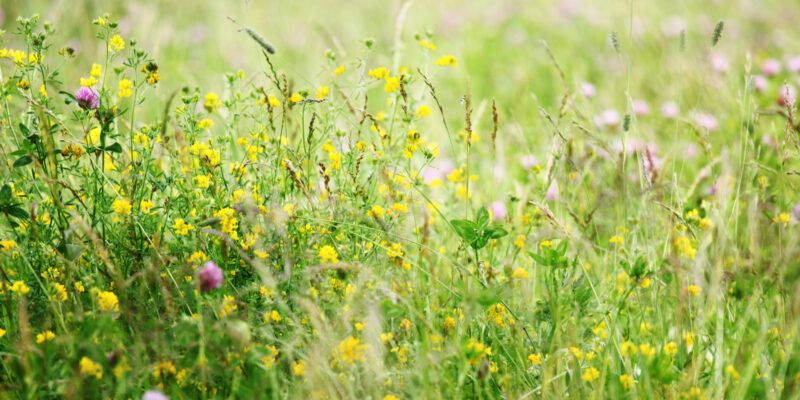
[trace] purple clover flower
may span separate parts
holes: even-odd
[[[212,261],[207,261],[202,269],[198,272],[198,278],[200,282],[200,290],[203,292],[207,292],[220,286],[220,285],[224,278],[222,270]]]
[[[93,88],[83,86],[76,92],[75,97],[77,101],[79,106],[84,109],[96,109],[99,105],[99,93]]]

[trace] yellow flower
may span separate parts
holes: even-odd
[[[154,203],[148,200],[143,200],[141,201],[140,202],[140,209],[142,213],[149,214],[152,209],[155,205]]]
[[[40,86],[39,91],[40,95],[43,97],[48,97],[48,93],[47,93],[45,85],[44,84]]]
[[[415,114],[420,117],[425,117],[430,115],[431,114],[431,110],[429,106],[423,105],[418,107]]]
[[[185,236],[189,234],[189,231],[195,229],[192,225],[185,222],[183,218],[177,218],[172,226],[173,230],[179,235]]]
[[[625,389],[629,389],[633,387],[634,385],[634,380],[631,376],[624,374],[619,377],[619,379],[621,384],[622,384]]]
[[[520,280],[524,280],[529,278],[529,274],[528,273],[525,269],[521,268],[517,268],[513,273],[514,278]]]
[[[380,67],[375,69],[370,69],[368,73],[368,76],[376,79],[382,79],[388,76],[389,72],[387,68],[384,67]]]
[[[269,104],[273,107],[280,107],[281,105],[280,101],[273,95],[269,95],[268,98]]]
[[[341,341],[336,350],[336,358],[351,365],[364,358],[363,353],[364,350],[367,346],[360,343],[360,339],[351,336]]]
[[[637,354],[638,350],[635,344],[630,341],[626,341],[620,345],[620,350],[623,357],[632,356]]]
[[[65,301],[68,300],[68,294],[66,290],[65,286],[59,283],[55,283],[54,286],[56,290],[56,299],[61,301]]]
[[[5,330],[1,328],[0,329],[0,338],[1,338],[6,334],[6,330]]]
[[[536,366],[541,364],[542,360],[541,359],[542,357],[540,353],[534,353],[536,354],[531,353],[533,354],[529,354],[527,358],[529,362],[532,366]]]
[[[582,376],[583,381],[591,382],[599,378],[600,374],[598,370],[594,367],[590,367],[585,370],[585,372]]]
[[[19,89],[26,90],[30,88],[30,83],[24,78],[22,78],[16,85]]]
[[[297,103],[303,100],[303,96],[298,93],[294,93],[287,99],[293,103]]]
[[[29,292],[29,288],[27,286],[23,281],[19,280],[13,283],[8,289],[13,292],[21,294],[25,294]]]
[[[787,226],[791,220],[791,219],[788,213],[781,213],[773,219],[773,221],[783,226]]]
[[[114,35],[109,41],[109,43],[108,47],[109,51],[119,51],[124,49],[125,47],[125,43],[123,39],[118,35]]]
[[[304,360],[300,360],[295,362],[294,361],[292,369],[294,374],[298,376],[304,376],[305,374],[305,369],[306,363]]]
[[[452,55],[448,55],[441,57],[436,60],[436,64],[440,66],[451,66],[456,67],[458,66],[457,61]]]
[[[0,250],[4,251],[8,251],[16,247],[17,247],[17,243],[13,240],[0,240]]]
[[[211,176],[209,175],[199,175],[194,178],[194,179],[196,183],[196,186],[201,189],[205,189],[209,188],[211,180]]]
[[[126,98],[131,96],[133,93],[133,82],[127,79],[123,79],[119,81],[118,90],[118,96],[122,98]]]
[[[79,363],[81,373],[87,375],[94,375],[97,380],[101,379],[103,374],[101,365],[84,356]]]
[[[698,296],[701,294],[702,290],[702,288],[698,286],[694,285],[690,285],[688,288],[688,292],[693,296]]]
[[[336,251],[333,247],[329,245],[324,245],[326,246],[321,247],[319,251],[319,256],[322,262],[326,263],[330,262],[331,263],[338,263],[338,255]]]
[[[212,113],[218,108],[222,105],[217,94],[213,92],[209,92],[209,93],[205,95],[205,99],[204,108],[210,113]]]
[[[121,199],[117,199],[113,202],[112,207],[116,213],[123,216],[130,215],[132,207],[131,203],[125,200]]]
[[[672,342],[668,342],[664,347],[664,352],[670,355],[673,355],[677,353],[677,348],[678,350],[676,343]]]
[[[90,75],[96,78],[97,78],[101,77],[102,73],[102,66],[98,64],[94,64],[91,66],[91,70]]]
[[[36,343],[41,343],[52,340],[54,337],[55,339],[55,334],[51,331],[47,331],[43,332],[36,335]]]
[[[423,48],[425,48],[432,51],[436,49],[436,47],[432,41],[426,40],[421,40],[420,42],[420,46]]]
[[[401,77],[400,76],[394,77],[390,77],[386,76],[386,82],[384,88],[384,92],[390,93],[396,91],[400,86],[400,81]]]
[[[113,292],[109,291],[99,291],[97,294],[98,305],[102,311],[111,311],[115,312],[119,311],[118,300],[117,296]]]
[[[329,88],[326,86],[319,86],[317,89],[316,94],[316,98],[318,99],[322,99],[326,98],[329,94]]]
[[[335,75],[340,75],[345,71],[345,67],[342,65],[341,65],[338,67],[333,71]]]

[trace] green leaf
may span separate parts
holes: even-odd
[[[7,183],[0,188],[0,202],[4,203],[11,200],[12,195],[12,190],[11,188]]]
[[[466,220],[452,220],[451,224],[454,228],[459,236],[464,240],[468,242],[472,242],[476,236],[476,230],[477,226],[474,222]]]
[[[22,167],[24,166],[32,163],[32,159],[29,155],[25,155],[15,160],[12,167],[17,168]]]
[[[18,206],[14,206],[5,211],[10,215],[20,219],[25,219],[29,218],[29,215],[27,211]]]
[[[492,226],[486,229],[485,234],[489,239],[497,239],[506,236],[508,233],[505,229],[498,225],[492,225]]]
[[[28,127],[22,123],[19,123],[19,129],[24,136],[27,136],[31,134],[31,133]]]
[[[484,227],[489,221],[489,214],[486,208],[485,207],[481,207],[478,212],[476,218],[476,222],[479,227]]]
[[[105,151],[117,153],[122,153],[122,146],[118,143],[113,143],[112,145],[108,146],[105,147]]]

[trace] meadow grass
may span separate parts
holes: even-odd
[[[273,25],[258,20],[271,6],[235,3],[192,8],[181,19],[167,12],[168,25],[148,23],[166,4],[79,3],[9,2],[0,42],[0,306],[0,392],[3,398],[318,398],[322,399],[529,398],[797,399],[800,395],[800,357],[797,353],[800,264],[797,182],[800,133],[795,101],[800,51],[787,44],[799,6],[780,2],[687,4],[676,18],[678,5],[628,2],[590,5],[567,1],[534,7],[517,2],[477,2],[457,13],[443,4],[286,5]]]

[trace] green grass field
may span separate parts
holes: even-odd
[[[0,399],[462,399],[800,399],[800,124],[795,100],[800,79],[800,3],[779,0],[674,2],[560,0],[553,2],[500,1],[274,2],[5,0],[0,6],[0,320]]]

